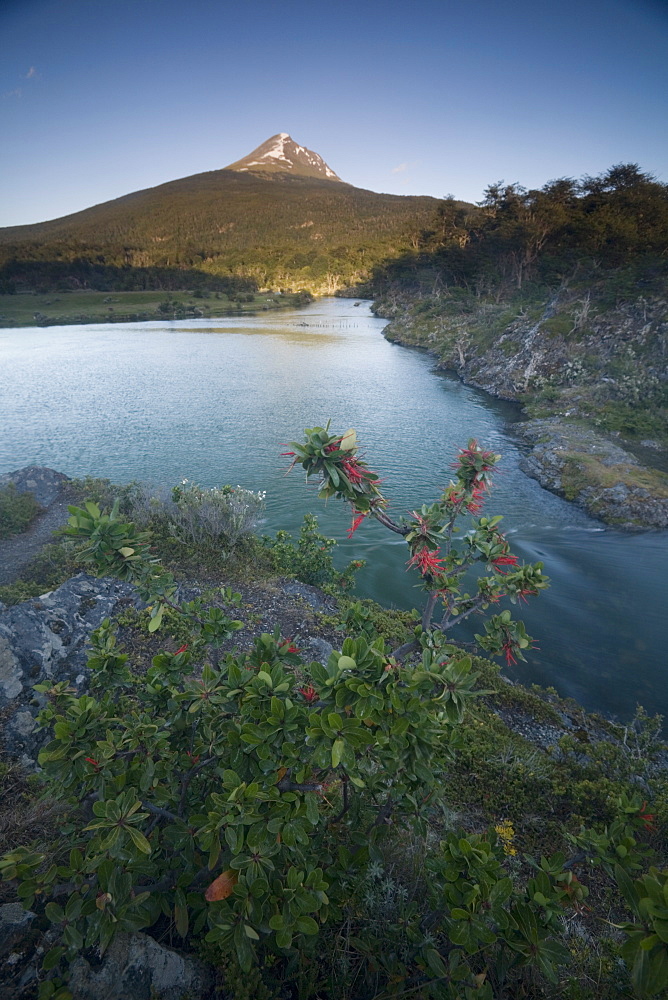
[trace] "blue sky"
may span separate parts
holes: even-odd
[[[139,189],[227,165],[280,130],[319,153],[343,179],[360,187],[402,194],[447,194],[477,202],[488,183],[501,179],[536,187],[555,177],[598,173],[617,162],[636,162],[668,183],[668,5],[660,0],[409,0],[189,0],[4,0],[0,8],[0,225],[24,224],[58,217]]]

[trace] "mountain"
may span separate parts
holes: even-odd
[[[241,172],[273,172],[282,171],[294,176],[306,176],[335,181],[342,181],[317,153],[297,144],[287,133],[279,133],[268,139],[245,157],[229,165],[226,169]]]
[[[230,167],[191,176],[130,194],[59,219],[32,225],[0,229],[0,290],[91,288],[102,290],[201,287],[202,275],[217,279],[236,277],[254,282],[257,286],[311,291],[319,295],[366,281],[376,265],[419,246],[425,230],[432,228],[439,200],[426,196],[402,196],[376,193],[342,182],[319,155],[295,143],[286,133],[279,133]]]

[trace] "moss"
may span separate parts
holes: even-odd
[[[0,540],[5,539],[24,532],[43,509],[31,493],[22,493],[17,491],[12,482],[6,488],[0,489]]]
[[[659,498],[668,498],[668,475],[658,470],[638,466],[623,464],[606,465],[596,455],[573,451],[566,453],[562,476],[562,486],[567,499],[575,499],[583,489],[592,486],[604,489],[613,487],[621,483],[630,488],[639,488],[647,490],[652,496]]]

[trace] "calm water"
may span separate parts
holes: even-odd
[[[602,527],[525,476],[518,468],[519,453],[512,431],[518,410],[436,371],[429,356],[388,343],[380,334],[385,322],[372,316],[367,304],[329,298],[302,310],[253,317],[0,331],[0,473],[37,463],[77,476],[100,475],[121,482],[138,479],[169,486],[185,477],[209,486],[228,482],[267,491],[267,529],[297,529],[306,510],[317,512],[323,530],[340,540],[339,561],[362,556],[370,563],[360,576],[360,594],[410,609],[419,598],[412,575],[404,573],[405,545],[378,525],[363,525],[351,541],[346,540],[347,507],[319,502],[297,471],[285,478],[281,443],[299,437],[303,428],[331,421],[336,430],[356,426],[369,461],[382,473],[395,517],[432,498],[448,479],[456,448],[473,435],[504,456],[489,511],[503,514],[515,551],[527,561],[542,560],[553,585],[521,614],[540,647],[513,675],[523,681],[550,684],[588,706],[627,719],[639,701],[649,710],[668,714],[665,642],[665,568],[668,561],[668,533],[625,535]]]

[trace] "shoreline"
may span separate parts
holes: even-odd
[[[468,343],[463,351],[460,343],[446,356],[434,346],[435,334],[419,330],[413,318],[405,312],[398,316],[385,316],[389,321],[381,333],[390,342],[427,351],[435,359],[440,370],[454,374],[462,383],[481,390],[494,397],[518,404],[524,418],[512,426],[514,431],[528,452],[519,465],[522,471],[539,482],[542,487],[582,508],[590,516],[611,527],[628,532],[668,530],[668,473],[638,460],[618,433],[607,435],[596,428],[578,412],[562,414],[554,412],[531,414],[521,393],[512,391],[511,358],[494,348],[476,354]],[[647,440],[638,444],[663,455],[667,452],[658,442]],[[521,360],[525,367],[534,364],[529,343]],[[381,306],[374,309],[375,314],[384,317]]]

